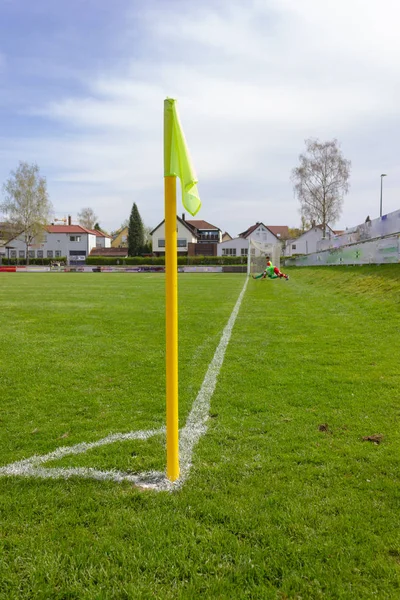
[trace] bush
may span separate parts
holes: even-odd
[[[129,265],[145,265],[149,266],[156,265],[165,265],[165,257],[137,257],[119,258],[98,256],[100,257],[92,256],[87,258],[86,263],[88,265],[97,265],[101,266],[118,265],[122,266]],[[178,265],[211,265],[215,266],[226,265],[247,265],[247,256],[242,256],[235,257],[233,256],[195,256],[191,257],[187,256],[178,256]]]
[[[33,258],[29,259],[29,265],[42,265],[47,266],[54,262],[59,262],[67,264],[67,257],[61,257],[59,258]],[[26,259],[12,258],[8,259],[3,257],[2,264],[5,265],[11,265],[22,266],[26,265]]]

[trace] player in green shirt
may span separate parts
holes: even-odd
[[[272,265],[271,261],[267,259],[267,263],[264,272],[259,275],[255,276],[253,275],[254,280],[255,279],[264,278],[276,279],[274,278],[283,278],[287,280],[289,280],[289,276],[281,272],[279,268],[275,266]]]

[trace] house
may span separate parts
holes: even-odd
[[[224,234],[222,234],[222,239],[221,241],[223,242],[228,241],[233,239],[228,232],[224,232]]]
[[[197,244],[198,234],[195,233],[195,229],[184,220],[177,216],[177,248],[178,256],[184,256],[188,254],[189,244]],[[158,224],[150,233],[152,240],[152,252],[157,256],[165,256],[165,220]]]
[[[17,232],[14,228],[13,225],[8,222],[0,222],[0,263],[2,259],[7,257],[8,249],[8,240],[15,236]]]
[[[194,231],[197,236],[197,242],[188,244],[188,255],[191,256],[199,255],[208,256],[217,256],[217,245],[222,239],[222,231],[217,227],[204,220],[185,220],[185,214],[183,214],[182,218]]]
[[[186,220],[184,212],[181,218],[177,217],[177,222],[178,242],[177,247],[178,255],[182,256],[186,255],[193,256],[198,255],[213,256],[217,256],[217,246],[222,238],[222,230],[204,220]],[[165,255],[165,229],[163,220],[150,234],[152,237],[152,252],[158,256]]]
[[[248,256],[248,248],[250,239],[251,239],[264,244],[278,244],[280,241],[278,237],[267,227],[263,223],[257,222],[256,224],[250,227],[244,232],[240,233],[238,237],[222,242],[218,244],[218,256]]]
[[[68,265],[83,264],[93,248],[100,247],[105,248],[111,246],[111,240],[110,236],[96,230],[90,230],[78,225],[67,224],[69,225],[50,225],[45,227],[40,235],[35,239],[29,247],[29,258],[57,258],[66,257]],[[23,232],[9,240],[7,244],[7,258],[15,258],[26,259],[26,246]]]
[[[280,241],[284,241],[290,238],[289,231],[289,227],[287,226],[274,226],[268,225],[267,227]]]
[[[216,244],[222,241],[222,231],[217,227],[203,220],[186,220],[184,213],[181,218],[194,229],[198,235],[197,242],[199,244],[207,244],[212,243]]]
[[[110,248],[112,239],[109,235],[104,233],[104,232],[97,230],[88,230],[92,233],[96,235],[96,247],[99,248]]]
[[[291,256],[297,254],[310,254],[317,251],[317,243],[325,237],[330,239],[334,234],[333,230],[327,225],[324,236],[323,226],[314,224],[311,228],[298,237],[298,238],[286,241],[285,250],[285,256]]]
[[[111,247],[116,248],[124,248],[128,247],[128,227],[126,226],[116,231],[115,234],[112,239],[111,246]]]

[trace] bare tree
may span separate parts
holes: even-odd
[[[329,223],[334,223],[340,216],[342,209],[344,195],[348,192],[351,162],[343,157],[338,141],[335,139],[321,143],[318,139],[309,139],[305,141],[307,151],[299,156],[300,165],[292,170],[292,180],[295,192],[300,202],[300,210],[302,217],[311,221],[315,221],[322,224],[324,238],[326,227]]]
[[[5,195],[4,201],[0,204],[0,208],[7,217],[14,230],[19,232],[23,235],[26,247],[26,256],[27,264],[29,264],[29,248],[34,240],[39,241],[44,235],[46,226],[50,221],[52,210],[52,205],[48,196],[46,179],[40,175],[38,164],[29,164],[21,160],[18,167],[15,171],[11,171],[10,177],[3,186],[3,191]]]
[[[95,224],[98,220],[98,218],[93,209],[89,207],[86,207],[81,210],[78,214],[78,220],[80,225],[88,229],[93,229]]]

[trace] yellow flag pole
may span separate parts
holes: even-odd
[[[179,452],[178,377],[178,305],[177,282],[177,263],[176,200],[176,176],[166,176],[164,180],[165,184],[165,253],[166,275],[166,413],[167,435],[167,476],[172,482],[179,478]]]
[[[167,476],[172,482],[179,478],[179,436],[178,389],[178,309],[177,286],[177,242],[176,177],[180,177],[183,204],[190,214],[194,216],[202,206],[197,189],[197,178],[194,170],[181,126],[176,106],[176,100],[167,97],[164,102],[164,166],[165,188],[165,243],[166,277],[166,386],[167,440]]]

